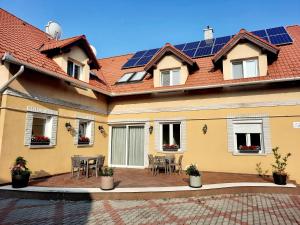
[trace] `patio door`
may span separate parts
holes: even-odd
[[[111,166],[128,167],[144,167],[144,159],[145,155],[144,150],[144,125],[127,125],[125,126],[113,126],[111,134]]]

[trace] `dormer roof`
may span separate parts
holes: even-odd
[[[144,69],[146,71],[151,71],[157,64],[165,55],[174,55],[184,63],[186,63],[189,67],[193,67],[193,68],[197,66],[196,62],[190,57],[186,55],[186,54],[179,50],[169,43],[166,43],[152,58],[145,66]]]
[[[65,39],[59,40],[50,40],[50,41],[43,44],[40,49],[40,52],[49,55],[47,56],[52,56],[64,53],[65,52],[69,51],[70,48],[74,46],[78,46],[82,48],[85,53],[86,53],[90,60],[88,62],[92,70],[93,69],[99,69],[100,67],[95,55],[88,42],[85,35],[79,35],[81,36],[77,36]]]
[[[222,49],[218,51],[212,59],[213,63],[216,64],[230,51],[235,47],[238,43],[247,41],[261,48],[269,53],[275,55],[273,56],[277,56],[279,52],[279,48],[276,46],[253,34],[249,32],[244,29],[242,29],[225,45],[224,45]]]

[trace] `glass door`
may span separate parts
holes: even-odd
[[[144,159],[145,155],[144,148],[144,125],[127,125],[125,126],[116,126],[112,127],[111,146],[111,166],[128,167],[144,167]]]

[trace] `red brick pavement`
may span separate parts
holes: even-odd
[[[85,201],[71,202],[73,201],[54,201],[22,199],[10,199],[4,198],[0,199],[0,224],[6,225],[19,224],[105,224],[195,224],[272,224],[300,224],[300,195],[259,193],[261,194],[249,193],[242,194],[226,194],[211,196],[183,198],[158,199],[154,200],[121,200]]]

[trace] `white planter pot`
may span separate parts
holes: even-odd
[[[201,176],[189,176],[190,182],[190,186],[196,188],[198,188],[202,186],[201,180]]]
[[[104,190],[112,190],[114,187],[114,178],[109,176],[101,176],[101,189]]]

